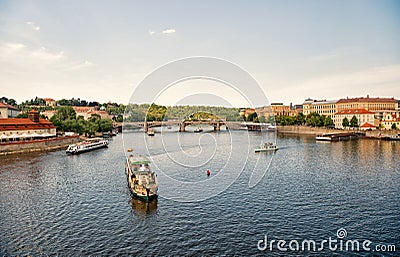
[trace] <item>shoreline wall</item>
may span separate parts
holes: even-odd
[[[79,141],[79,136],[65,136],[67,137],[62,137],[40,140],[26,141],[18,142],[14,142],[0,143],[0,156],[5,155],[25,153],[33,152],[48,151],[60,149],[65,148],[70,144],[75,143]]]
[[[367,131],[363,130],[353,129],[331,129],[315,127],[301,126],[277,126],[277,133],[288,134],[310,135],[317,135],[327,133],[337,133],[358,132],[365,132],[367,137],[378,137],[378,136],[380,132],[382,136],[389,135],[395,135],[399,133],[400,133],[400,131],[378,130]]]

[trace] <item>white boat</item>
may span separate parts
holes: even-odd
[[[147,132],[147,135],[150,136],[154,136],[155,134],[153,129],[149,128]]]
[[[198,133],[203,132],[203,129],[199,127],[193,131],[195,132],[193,133]]]
[[[268,152],[275,151],[279,149],[276,145],[275,143],[267,142],[261,145],[257,148],[256,147],[255,152]]]
[[[390,141],[400,141],[400,134],[396,135],[394,135],[383,138]]]
[[[332,141],[332,138],[329,136],[316,136],[316,140],[319,141]]]
[[[136,156],[130,155],[127,159],[125,168],[127,177],[128,185],[130,190],[133,195],[140,198],[144,200],[151,200],[157,198],[158,184],[156,177],[155,172],[151,171],[150,166],[150,161],[146,158],[142,156]]]
[[[100,138],[94,138],[92,139],[88,139],[86,140],[75,144],[69,145],[66,151],[67,154],[77,154],[93,150],[105,147],[108,147],[108,141]]]

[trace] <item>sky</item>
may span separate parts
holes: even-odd
[[[223,59],[233,63],[244,69],[256,79],[270,102],[301,103],[307,98],[322,99],[339,99],[344,97],[373,96],[400,98],[400,1],[340,0],[312,1],[278,0],[247,1],[243,0],[217,1],[100,1],[91,0],[81,1],[13,1],[1,0],[0,5],[0,95],[15,99],[19,102],[39,96],[58,99],[75,97],[91,101],[127,103],[140,82],[158,68],[175,60],[195,56],[208,56]],[[158,103],[172,105],[177,103],[194,104],[207,104],[209,99],[215,105],[215,99],[222,99],[220,104],[247,105],[245,99],[222,84],[211,81],[196,80],[174,85],[159,96]],[[253,90],[249,89],[245,94],[251,95]]]

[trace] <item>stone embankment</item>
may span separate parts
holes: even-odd
[[[67,136],[47,139],[16,142],[4,142],[0,143],[0,156],[3,155],[16,154],[33,152],[48,151],[60,149],[67,148],[69,144],[75,143],[79,141],[79,135],[75,135],[73,136]]]

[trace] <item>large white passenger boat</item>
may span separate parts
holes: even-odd
[[[66,151],[67,154],[78,154],[89,151],[105,147],[108,147],[108,141],[100,138],[95,138],[91,139],[88,139],[84,141],[80,142],[76,144],[69,145]]]
[[[128,185],[130,190],[133,195],[140,198],[144,200],[151,200],[157,198],[158,184],[156,177],[155,172],[150,170],[150,161],[146,158],[142,156],[135,156],[131,155],[127,158],[125,170],[126,170]]]

